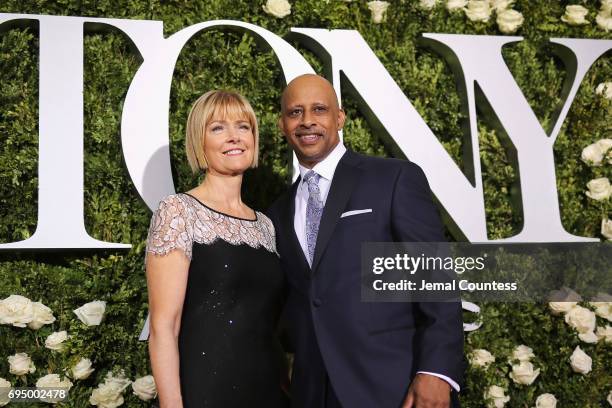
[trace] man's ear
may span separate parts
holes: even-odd
[[[339,108],[338,115],[338,128],[339,130],[343,128],[345,123],[346,115],[343,109],[341,108]]]

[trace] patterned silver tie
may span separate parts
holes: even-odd
[[[320,191],[318,183],[321,176],[310,169],[304,176],[304,182],[306,182],[308,186],[309,197],[307,202],[306,213],[306,237],[309,262],[312,267],[317,237],[320,222],[323,210],[323,203],[320,196]]]

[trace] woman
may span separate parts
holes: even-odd
[[[258,164],[258,131],[256,117],[248,101],[236,92],[210,91],[200,97],[193,106],[187,120],[186,143],[187,159],[193,171],[205,171],[205,177],[201,184],[186,193],[170,195],[161,201],[152,218],[147,241],[146,270],[149,297],[150,317],[149,351],[161,407],[199,408],[203,407],[224,408],[253,406],[284,407],[288,405],[286,396],[281,388],[284,367],[282,350],[274,332],[282,301],[283,277],[276,252],[274,227],[267,217],[244,204],[241,199],[241,187],[244,171]]]

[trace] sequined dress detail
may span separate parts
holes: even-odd
[[[146,254],[165,255],[174,250],[181,250],[190,262],[178,342],[179,348],[181,389],[184,408],[224,408],[254,406],[288,407],[288,400],[281,388],[285,371],[283,353],[276,335],[276,327],[281,308],[284,280],[276,250],[274,229],[271,220],[258,211],[254,221],[231,216],[211,209],[186,192],[165,197],[152,216],[147,242]]]

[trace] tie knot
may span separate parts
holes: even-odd
[[[304,181],[310,186],[314,184],[314,185],[318,185],[319,180],[321,176],[313,170],[309,170],[304,176]]]

